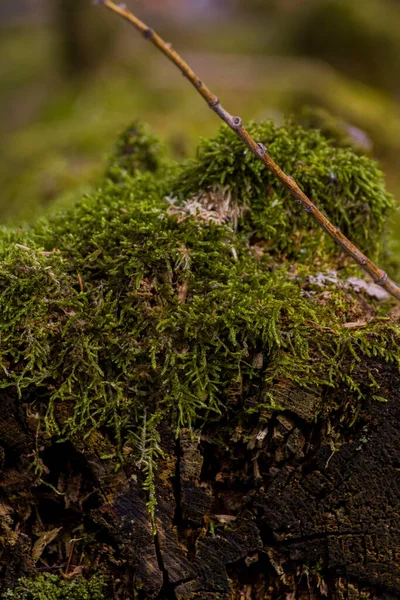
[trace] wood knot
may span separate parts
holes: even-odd
[[[232,118],[232,126],[234,129],[239,128],[242,126],[242,119],[238,116]]]

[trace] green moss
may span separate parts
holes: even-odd
[[[302,107],[297,117],[302,126],[308,129],[318,129],[328,141],[332,145],[353,150],[356,153],[365,154],[369,154],[372,148],[372,143],[367,134],[363,131],[353,125],[349,124],[345,120],[323,108],[311,105]]]
[[[160,452],[157,428],[161,418],[177,431],[182,427],[201,427],[204,422],[227,417],[239,423],[255,415],[263,421],[280,405],[274,394],[273,381],[285,379],[320,392],[321,400],[314,417],[337,410],[338,404],[351,402],[354,414],[362,396],[379,394],[375,382],[357,376],[357,364],[368,356],[380,356],[385,361],[399,362],[398,327],[378,320],[354,331],[341,326],[360,308],[356,299],[337,285],[328,290],[307,284],[307,277],[316,267],[301,263],[318,248],[321,264],[334,264],[339,250],[316,228],[224,127],[216,139],[202,144],[198,158],[162,176],[139,172],[132,177],[124,164],[114,177],[104,179],[102,187],[71,209],[38,223],[27,234],[3,234],[0,270],[0,357],[3,374],[0,387],[32,403],[31,409],[40,416],[38,436],[77,437],[85,439],[95,430],[107,431],[122,462],[124,446],[129,447],[145,471],[150,511],[154,510],[154,470]],[[278,129],[270,123],[249,127],[259,140],[267,142],[272,155],[318,200],[325,211],[364,247],[378,249],[386,209],[392,204],[375,163],[330,145],[316,132],[306,132],[292,125]],[[335,399],[334,394],[339,387],[342,395]]]
[[[105,176],[116,181],[120,180],[121,176],[128,175],[133,176],[139,172],[147,172],[155,173],[161,170],[163,166],[165,150],[159,139],[149,133],[146,127],[139,122],[134,122],[127,127],[119,137],[115,145],[106,170]]]
[[[316,130],[307,131],[291,122],[284,127],[277,127],[271,120],[261,124],[251,123],[248,128],[253,138],[265,144],[276,163],[288,174],[292,175],[303,190],[344,234],[372,257],[376,257],[388,211],[393,205],[393,200],[385,189],[383,177],[376,164],[365,156],[359,156],[349,149],[334,146]],[[216,139],[202,141],[196,160],[188,161],[172,185],[172,192],[181,201],[210,188],[219,189],[225,197],[229,196],[233,204],[250,208],[244,215],[243,226],[251,237],[264,239],[272,254],[285,255],[290,259],[310,261],[317,251],[330,259],[337,254],[337,248],[332,240],[306,215],[261,163],[255,159],[231,130],[224,125]]]
[[[56,575],[48,574],[44,574],[31,578],[21,578],[14,590],[8,590],[4,597],[8,599],[19,600],[105,600],[104,592],[105,582],[100,578],[96,576],[87,581],[81,577],[68,581]]]

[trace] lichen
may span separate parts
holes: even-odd
[[[115,162],[113,176],[104,178],[102,186],[74,207],[37,224],[28,233],[2,233],[0,283],[1,388],[30,403],[38,419],[37,434],[40,439],[47,437],[88,439],[95,430],[107,431],[122,462],[127,444],[145,470],[149,494],[154,494],[152,474],[158,454],[157,424],[161,417],[178,432],[181,427],[201,427],[203,422],[228,417],[239,422],[255,415],[261,421],[280,408],[272,383],[281,379],[322,392],[315,416],[328,415],[342,403],[351,404],[351,419],[357,412],[357,403],[366,395],[381,395],[374,382],[357,377],[357,365],[371,355],[399,364],[398,325],[374,318],[359,328],[343,327],[360,308],[356,295],[336,285],[323,290],[306,279],[316,265],[340,264],[338,248],[309,220],[265,170],[224,127],[215,140],[203,141],[197,159],[157,175],[128,169],[125,163]],[[291,124],[279,129],[270,122],[250,125],[250,131],[265,144],[279,164],[295,177],[329,217],[365,249],[378,253],[385,215],[391,204],[378,168],[371,160],[332,146],[316,131],[307,132]],[[212,190],[223,190],[242,210],[219,223],[184,210],[185,203]],[[340,397],[332,401],[332,393],[340,388]]]
[[[6,599],[19,600],[104,600],[104,593],[105,583],[101,577],[93,577],[87,581],[81,577],[69,580],[63,579],[57,575],[49,574],[41,574],[37,576],[29,578],[21,578],[16,586],[13,590],[9,589],[4,596]]]

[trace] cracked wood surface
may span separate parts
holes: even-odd
[[[287,381],[275,382],[283,411],[272,413],[268,424],[221,422],[207,425],[200,436],[183,429],[177,439],[165,423],[161,430],[161,444],[164,454],[156,473],[157,506],[155,516],[157,535],[153,535],[142,474],[134,461],[127,459],[124,468],[117,470],[117,458],[105,460],[100,457],[111,453],[112,445],[105,434],[97,433],[89,444],[81,442],[59,444],[46,440],[41,455],[46,475],[58,493],[49,487],[33,485],[34,477],[27,458],[34,449],[37,424],[21,402],[13,409],[5,400],[7,427],[1,429],[0,532],[0,588],[3,593],[18,577],[46,570],[60,572],[68,559],[66,548],[78,526],[83,541],[76,542],[80,551],[73,555],[70,569],[82,567],[86,575],[99,565],[112,583],[111,598],[202,600],[270,599],[394,600],[400,596],[400,440],[398,433],[400,421],[399,378],[392,368],[372,360],[359,368],[361,379],[371,368],[391,399],[387,404],[372,399],[363,403],[356,424],[343,426],[344,414],[339,409],[335,423],[323,419],[323,402],[342,402],[336,395],[323,398],[311,390],[297,390]],[[36,565],[31,552],[35,542],[56,528],[61,528],[45,547]],[[311,418],[317,409],[322,413],[318,422]]]

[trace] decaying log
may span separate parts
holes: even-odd
[[[266,428],[250,422],[233,436],[230,423],[208,424],[199,435],[183,429],[177,439],[167,424],[161,428],[161,446],[164,454],[156,474],[157,505],[155,514],[156,536],[146,506],[148,499],[143,488],[143,475],[134,459],[117,470],[118,458],[100,458],[113,448],[105,432],[88,441],[56,444],[50,439],[41,450],[44,471],[42,478],[49,485],[35,484],[34,472],[27,468],[30,453],[35,451],[35,422],[24,405],[4,403],[7,427],[1,427],[2,469],[0,484],[1,588],[3,594],[18,577],[44,571],[64,573],[70,552],[69,571],[88,574],[100,567],[110,583],[110,597],[189,600],[268,599],[393,599],[400,597],[400,426],[399,378],[393,367],[372,360],[358,369],[371,369],[390,400],[386,404],[373,399],[364,401],[354,425],[341,427],[342,416],[338,412],[336,424],[314,419],[317,408],[323,416],[323,402],[335,402],[334,396],[323,398],[315,392],[300,390],[286,381],[275,382],[281,410],[273,412]],[[41,535],[45,542],[40,547],[39,558],[32,549]],[[76,537],[75,547],[71,555],[71,541]]]

